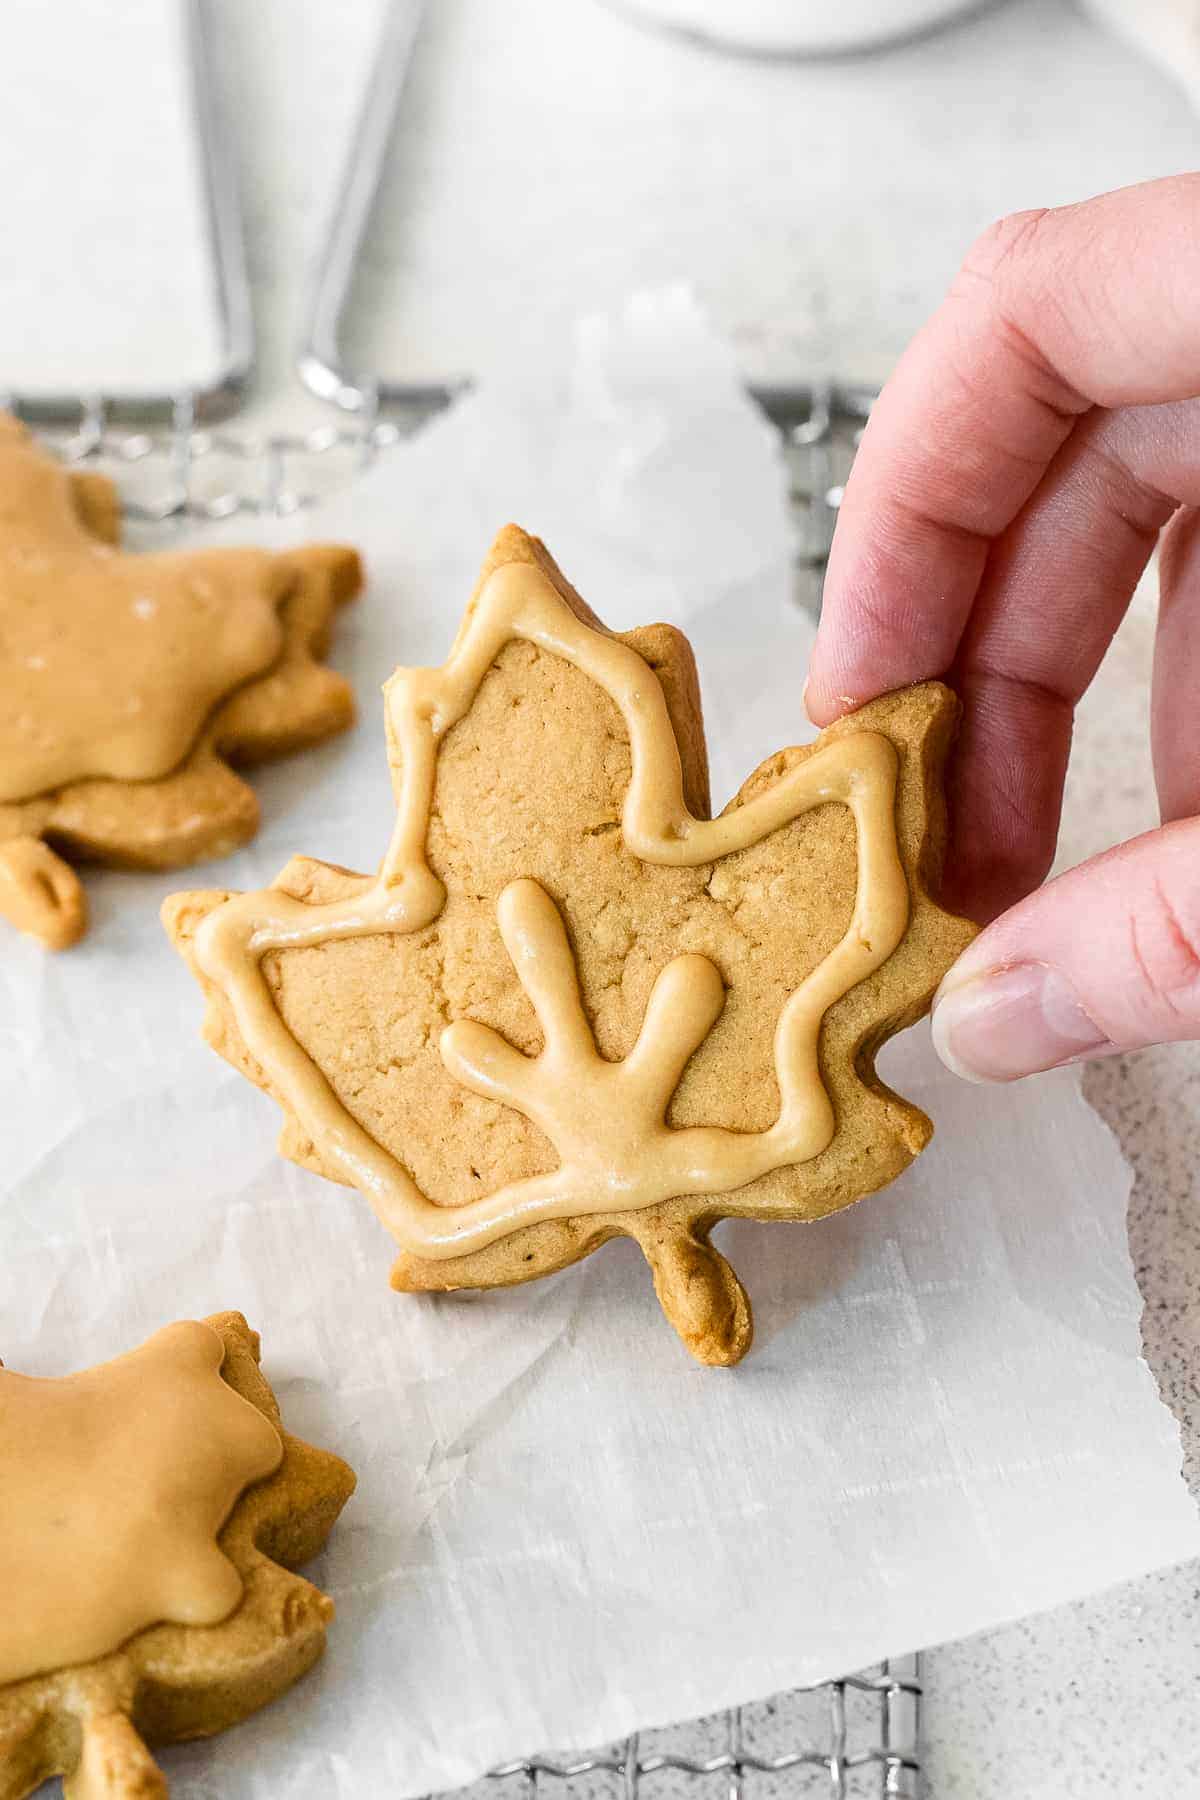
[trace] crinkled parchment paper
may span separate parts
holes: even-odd
[[[363,1200],[276,1157],[277,1110],[199,1041],[199,993],[160,933],[156,908],[180,877],[94,876],[93,929],[83,947],[53,959],[7,932],[0,948],[0,1116],[3,1120],[0,1351],[13,1368],[56,1373],[112,1354],[174,1317],[238,1306],[264,1334],[265,1361],[291,1428],[347,1456],[361,1485],[314,1575],[338,1600],[326,1662],[286,1699],[225,1738],[165,1755],[180,1800],[413,1794],[467,1780],[499,1757],[603,1739],[805,1682],[1056,1603],[1200,1550],[1200,1530],[1178,1474],[1179,1436],[1138,1353],[1139,1300],[1125,1246],[1128,1169],[1069,1072],[998,1092],[964,1087],[940,1070],[920,1029],[888,1049],[885,1074],[936,1119],[935,1144],[890,1190],[817,1227],[740,1224],[722,1231],[756,1307],[755,1351],[733,1372],[693,1365],[661,1318],[637,1251],[619,1244],[523,1290],[432,1300],[389,1292],[390,1243]],[[509,515],[543,534],[588,599],[616,628],[662,616],[685,623],[700,655],[719,804],[764,753],[806,732],[799,698],[812,624],[790,603],[783,477],[771,435],[741,397],[730,361],[679,293],[648,298],[507,370],[313,516],[271,529],[352,537],[366,550],[371,591],[346,619],[338,658],[361,686],[363,720],[353,735],[260,776],[265,826],[256,844],[198,880],[259,886],[296,850],[369,868],[392,822],[378,687],[395,662],[440,662],[493,529]]]

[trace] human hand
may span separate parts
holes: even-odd
[[[873,410],[841,507],[805,702],[821,726],[887,689],[946,675],[965,703],[964,721],[952,777],[948,901],[989,925],[946,977],[934,1006],[934,1041],[948,1066],[971,1078],[1006,1080],[1080,1058],[1200,1035],[1200,432],[1200,173],[1143,184],[1060,210],[1016,214],[987,231],[970,252],[943,305],[909,347]],[[1152,692],[1152,744],[1162,826],[1038,888],[1053,858],[1075,705],[1091,681],[1161,533],[1161,600]]]

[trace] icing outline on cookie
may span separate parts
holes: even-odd
[[[884,734],[865,730],[828,741],[749,801],[713,820],[695,819],[684,802],[679,751],[662,687],[635,650],[582,621],[540,568],[512,562],[495,570],[477,595],[441,669],[399,669],[385,688],[389,756],[399,812],[381,871],[345,899],[314,905],[276,889],[234,896],[203,919],[194,937],[196,965],[225,995],[248,1051],[290,1106],[324,1162],[362,1192],[403,1251],[435,1261],[462,1256],[542,1220],[646,1208],[677,1195],[729,1191],[777,1168],[809,1160],[829,1146],[837,1126],[816,1056],[821,1022],[833,1003],[880,968],[900,945],[910,920],[910,898],[896,835],[897,750]],[[511,883],[498,902],[501,932],[544,1028],[541,1055],[526,1059],[487,1028],[463,1020],[442,1034],[443,1061],[463,1084],[520,1109],[546,1132],[565,1159],[559,1169],[451,1208],[431,1203],[401,1164],[356,1121],[282,1019],[261,966],[273,952],[385,932],[410,933],[432,924],[444,905],[446,891],[427,863],[426,848],[440,741],[467,712],[500,649],[519,638],[570,662],[610,695],[628,729],[633,771],[621,814],[624,840],[632,854],[651,864],[694,868],[748,848],[818,805],[838,801],[854,814],[858,852],[854,908],[846,933],[786,1001],[775,1032],[774,1061],[782,1105],[774,1125],[758,1133],[666,1126],[665,1113],[684,1066],[721,1011],[720,978],[706,957],[677,958],[659,974],[637,1045],[622,1064],[599,1059],[580,1004],[575,966],[556,907],[535,881]],[[632,1101],[639,1110],[639,1151],[628,1155]],[[581,1154],[580,1115],[600,1153]]]

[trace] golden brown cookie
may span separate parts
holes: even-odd
[[[353,719],[353,694],[343,678],[323,666],[333,613],[362,585],[357,553],[342,546],[315,546],[278,554],[250,548],[133,555],[119,549],[119,503],[113,486],[98,473],[71,473],[38,449],[18,422],[0,413],[0,914],[55,949],[76,941],[86,926],[85,898],[78,877],[63,855],[125,867],[163,869],[226,853],[251,838],[259,820],[254,793],[229,768],[286,753],[344,729]]]
[[[66,1800],[149,1800],[168,1791],[146,1744],[166,1744],[220,1732],[282,1694],[320,1657],[334,1605],[291,1569],[317,1554],[356,1482],[346,1463],[283,1432],[277,1403],[258,1366],[259,1339],[238,1312],[167,1327],[135,1351],[73,1377],[40,1381],[0,1371],[0,1800],[19,1800],[49,1776],[64,1775]]]
[[[392,1285],[420,1291],[515,1283],[564,1267],[617,1234],[636,1238],[649,1260],[662,1306],[693,1354],[706,1363],[737,1362],[752,1338],[749,1302],[708,1235],[721,1217],[816,1220],[892,1180],[929,1140],[930,1121],[877,1080],[873,1058],[886,1037],[917,1019],[974,928],[934,904],[945,835],[941,775],[958,716],[954,696],[935,683],[879,699],[805,747],[781,750],[759,768],[716,821],[709,821],[706,761],[695,667],[685,638],[664,625],[612,637],[587,610],[539,543],[511,526],[496,541],[445,667],[397,671],[385,693],[398,817],[390,848],[373,878],[299,857],[261,894],[183,893],[167,903],[163,918],[206,990],[208,1041],[284,1106],[283,1154],[364,1193],[401,1248]]]

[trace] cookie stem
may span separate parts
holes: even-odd
[[[749,1299],[730,1264],[706,1241],[678,1230],[661,1237],[638,1239],[651,1267],[656,1292],[663,1312],[695,1359],[709,1366],[731,1366],[741,1360],[753,1340],[753,1323]]]
[[[77,874],[50,847],[37,838],[23,835],[0,844],[0,912],[22,931],[41,940],[50,949],[63,949],[77,941],[86,927],[86,903]]]
[[[167,1800],[168,1790],[166,1780],[131,1721],[122,1712],[89,1716],[82,1721],[82,1749],[78,1766],[64,1779],[64,1800]]]

